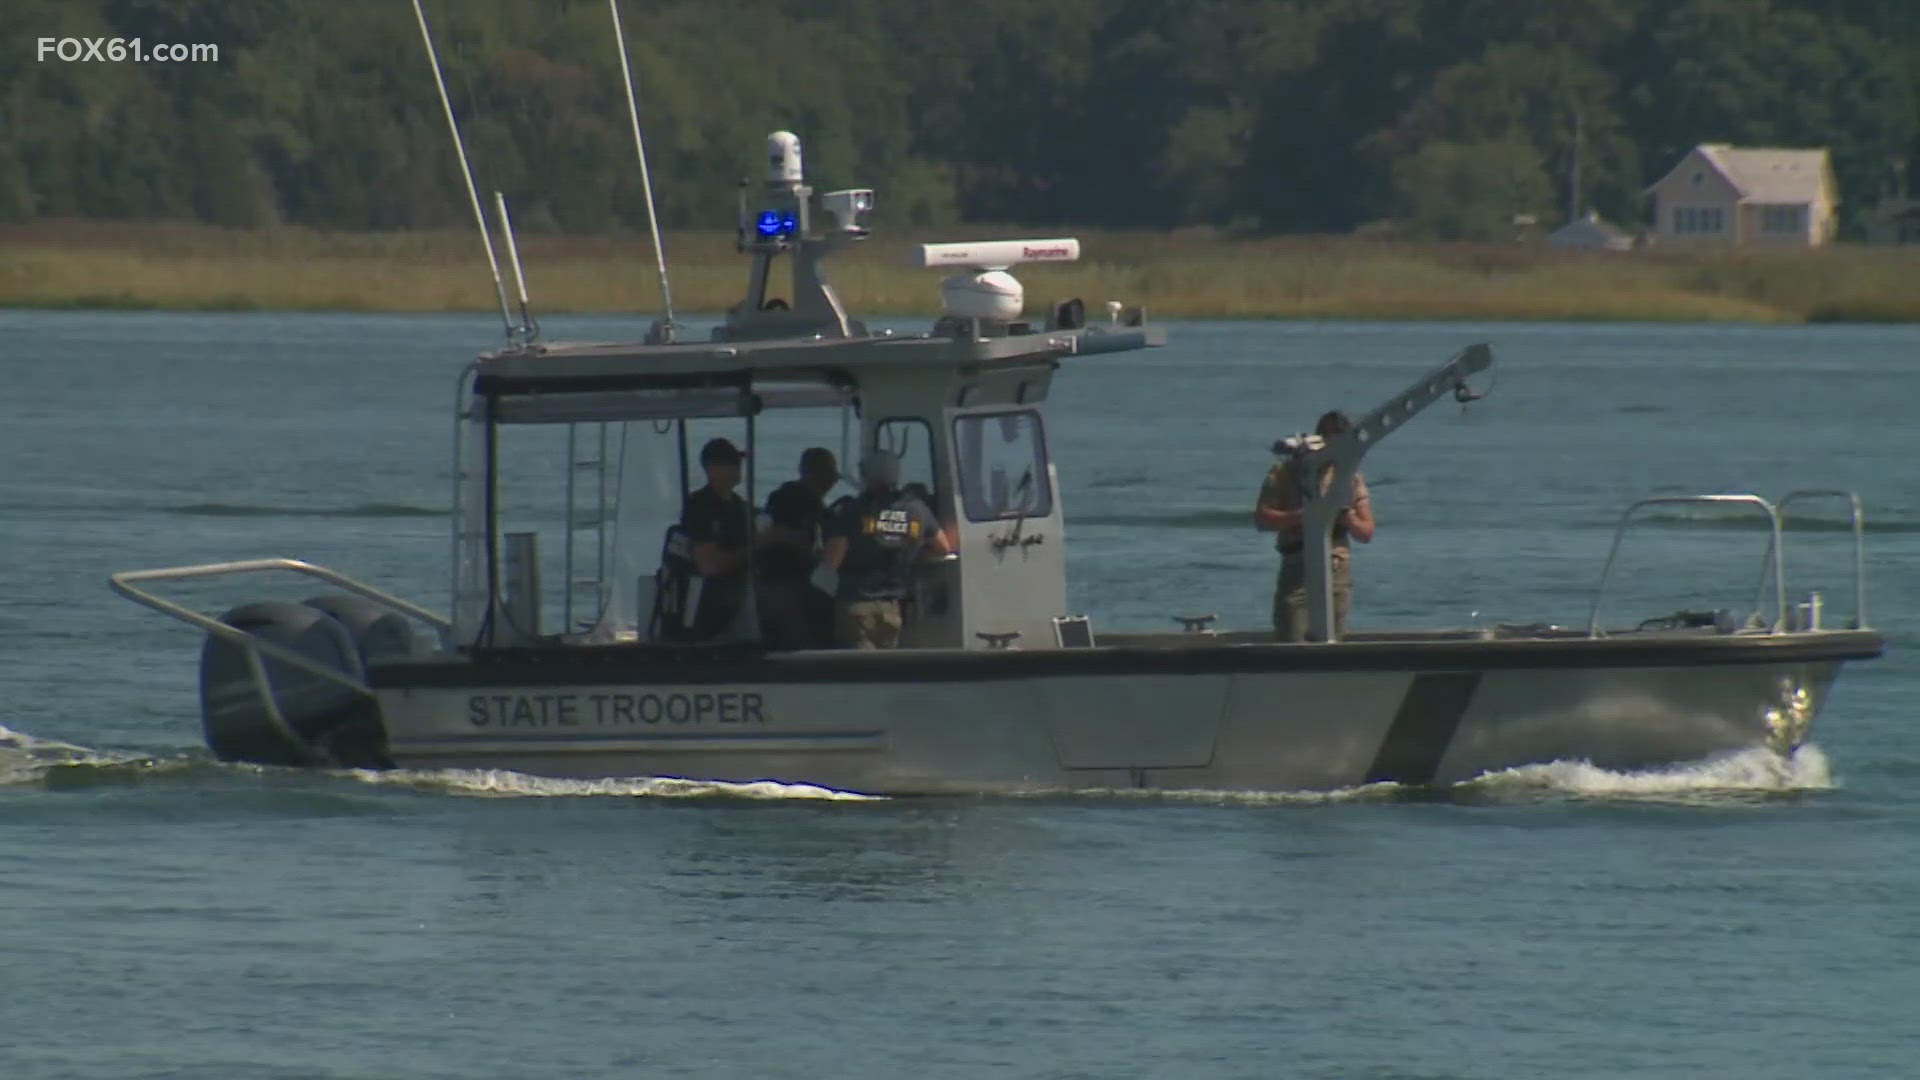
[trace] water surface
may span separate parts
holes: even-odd
[[[1380,536],[1357,554],[1356,625],[1584,622],[1619,509],[1646,493],[1854,487],[1870,511],[1871,621],[1889,635],[1889,655],[1847,671],[1810,747],[1789,762],[1761,754],[1630,776],[1568,762],[1514,770],[1441,791],[1090,793],[1061,798],[868,800],[807,788],[647,779],[568,784],[497,773],[314,774],[214,764],[199,748],[194,634],[108,594],[112,570],[272,555],[304,557],[444,608],[451,402],[458,373],[489,330],[473,317],[1,313],[0,516],[0,1074],[10,1078],[471,1078],[791,1075],[1101,1077],[1883,1077],[1908,1073],[1920,1048],[1920,747],[1912,733],[1920,524],[1911,403],[1920,399],[1920,329],[1418,324],[1177,324],[1169,349],[1068,362],[1055,383],[1051,436],[1068,520],[1072,603],[1101,629],[1170,627],[1172,613],[1217,612],[1231,626],[1265,619],[1275,556],[1247,522],[1271,442],[1334,406],[1360,412],[1473,340],[1493,344],[1499,369],[1486,401],[1432,408],[1369,455]],[[1630,539],[1610,613],[1627,622],[1688,606],[1751,605],[1762,534],[1703,514],[1665,512]],[[1830,618],[1853,610],[1850,541],[1844,530],[1796,531],[1790,580],[1825,593]],[[557,337],[637,338],[644,320],[554,319]],[[214,608],[254,596],[188,591]],[[766,454],[762,489],[787,467]]]

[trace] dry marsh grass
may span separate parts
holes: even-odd
[[[1536,246],[1419,243],[1337,238],[1232,239],[1201,233],[1090,233],[1082,229],[1083,261],[1072,266],[1023,268],[1032,314],[1050,300],[1080,295],[1095,311],[1108,298],[1144,304],[1159,317],[1529,320],[1805,321],[1920,321],[1920,249],[1841,246],[1819,250],[1653,250],[1634,252],[1559,252]],[[328,234],[298,229],[235,231],[194,225],[70,222],[0,228],[0,306],[381,311],[485,311],[497,306],[479,242],[471,233]],[[644,237],[591,238],[528,235],[520,246],[535,307],[542,312],[647,312],[660,306],[652,250]],[[937,305],[937,273],[905,269],[910,240],[876,239],[837,255],[830,270],[843,298],[859,313],[931,315]],[[736,300],[745,272],[727,233],[680,233],[665,238],[676,307],[687,312],[718,312]],[[1058,231],[972,229],[945,239]]]

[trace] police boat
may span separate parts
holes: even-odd
[[[773,135],[762,207],[743,211],[739,248],[748,261],[745,294],[704,341],[683,341],[669,311],[641,343],[546,344],[529,328],[467,366],[458,394],[450,613],[442,614],[315,564],[276,558],[116,573],[115,591],[203,630],[201,712],[207,745],[222,759],[290,766],[507,770],[565,778],[648,776],[803,783],[880,794],[1163,788],[1226,790],[1336,789],[1377,782],[1440,786],[1510,767],[1570,759],[1628,771],[1761,747],[1787,755],[1801,745],[1843,662],[1877,656],[1883,639],[1866,625],[1859,500],[1843,492],[1655,498],[1628,508],[1621,532],[1646,508],[1687,501],[1749,509],[1768,526],[1761,601],[1752,617],[1686,614],[1619,631],[1600,625],[1611,554],[1587,625],[1337,634],[1328,571],[1329,534],[1363,455],[1430,403],[1457,395],[1494,360],[1486,345],[1470,347],[1328,440],[1286,446],[1310,476],[1331,469],[1330,487],[1303,495],[1311,641],[1280,643],[1269,630],[1218,630],[1199,618],[1172,632],[1110,632],[1066,606],[1065,514],[1046,419],[1054,371],[1091,355],[1165,344],[1141,308],[1111,305],[1102,320],[1071,300],[1030,324],[1013,266],[1076,259],[1074,239],[920,246],[916,263],[946,270],[943,316],[924,334],[876,330],[850,315],[824,272],[830,254],[865,237],[871,190],[813,193],[803,180],[797,138]],[[898,649],[779,647],[759,626],[756,573],[727,625],[694,633],[703,584],[679,512],[701,476],[694,449],[719,436],[755,455],[781,430],[840,445],[842,461],[885,449],[954,543],[952,555],[914,565]],[[1789,501],[1841,498],[1852,511],[1856,581],[1852,618],[1830,626],[1817,599],[1788,604],[1782,514]],[[302,602],[263,599],[210,617],[152,592],[155,582],[271,572],[317,578],[330,591]],[[773,273],[783,258],[791,276],[783,298]]]

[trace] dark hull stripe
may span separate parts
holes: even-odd
[[[1481,675],[1470,672],[1418,674],[1412,681],[1365,779],[1367,783],[1390,781],[1417,786],[1431,783],[1479,684]]]
[[[1234,644],[1205,646],[973,651],[953,650],[845,651],[769,654],[750,649],[642,646],[555,646],[480,650],[470,659],[441,657],[378,661],[370,665],[369,684],[378,689],[647,684],[777,684],[943,682],[1064,676],[1406,672],[1473,674],[1509,670],[1576,670],[1837,662],[1878,656],[1884,641],[1872,630],[1785,635],[1413,642],[1362,642],[1325,645]]]

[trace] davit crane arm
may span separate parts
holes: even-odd
[[[1359,419],[1349,432],[1324,440],[1297,435],[1274,443],[1274,453],[1294,459],[1296,478],[1317,478],[1325,467],[1332,466],[1332,479],[1324,493],[1310,480],[1303,481],[1303,536],[1310,640],[1334,641],[1332,584],[1329,560],[1332,530],[1339,513],[1350,504],[1353,477],[1368,450],[1434,402],[1448,395],[1464,404],[1485,395],[1470,390],[1467,378],[1492,366],[1491,347],[1482,343],[1472,345]]]

